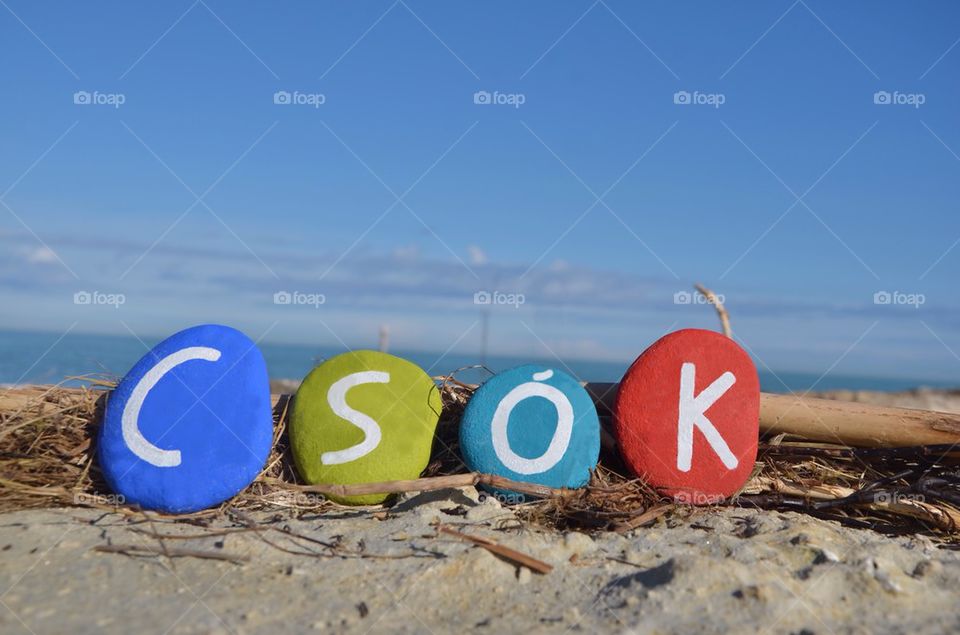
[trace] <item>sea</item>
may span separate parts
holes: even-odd
[[[39,333],[0,330],[0,385],[63,383],[67,385],[81,385],[93,377],[119,378],[159,340],[109,335]],[[494,373],[525,363],[541,363],[563,369],[582,381],[601,382],[618,382],[629,365],[629,361],[617,362],[591,360],[517,357],[468,355],[453,353],[444,355],[435,352],[392,350],[390,352],[416,363],[434,376],[455,373],[456,378],[469,383],[479,383]],[[914,378],[896,378],[829,374],[822,377],[817,374],[783,371],[759,371],[761,389],[768,392],[806,391],[815,385],[817,390],[849,389],[854,390],[896,391],[925,386],[936,388],[956,387],[947,383]],[[302,379],[314,366],[346,349],[311,345],[261,343],[259,347],[265,358],[271,379]]]

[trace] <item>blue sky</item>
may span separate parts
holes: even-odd
[[[236,4],[211,0],[162,3],[33,3],[5,0],[0,5],[0,54],[4,56],[0,162],[0,328],[159,336],[199,322],[235,324],[255,339],[333,346],[373,346],[380,324],[389,324],[396,348],[479,351],[482,313],[489,315],[491,353],[630,360],[661,334],[685,326],[716,327],[711,307],[674,301],[697,280],[724,294],[737,336],[764,368],[948,379],[960,376],[957,270],[960,263],[960,88],[960,8],[954,3],[772,1],[731,3],[533,2],[450,3],[407,1]],[[479,290],[523,295],[523,305],[476,305]],[[275,292],[323,295],[322,306],[274,303]],[[90,304],[75,304],[77,292],[100,292]],[[890,304],[874,302],[877,292],[892,293]]]

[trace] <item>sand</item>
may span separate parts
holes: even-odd
[[[624,534],[560,532],[520,524],[512,510],[469,488],[406,496],[387,512],[378,508],[349,509],[297,519],[282,511],[254,519],[270,529],[162,542],[168,550],[191,550],[246,559],[242,562],[94,551],[100,545],[131,545],[157,549],[161,543],[142,532],[154,530],[188,537],[218,528],[243,529],[244,518],[221,518],[205,529],[182,523],[145,523],[141,518],[86,509],[29,510],[0,515],[0,633],[274,633],[278,632],[415,633],[477,632],[482,633],[697,633],[757,632],[780,633],[936,633],[960,630],[960,553],[936,547],[927,537],[891,537],[798,514],[729,508],[692,510],[686,515],[661,517],[653,525]],[[491,539],[555,566],[543,576],[437,530],[437,522]],[[941,409],[956,409],[956,395],[937,395]],[[910,393],[891,403],[934,398]]]
[[[711,633],[744,632],[800,633],[939,632],[960,629],[960,617],[953,613],[960,595],[960,555],[918,537],[889,538],[867,530],[854,530],[799,514],[729,509],[698,511],[688,518],[661,519],[657,524],[622,535],[551,532],[519,525],[513,513],[489,497],[479,504],[476,490],[470,488],[410,496],[381,520],[373,516],[376,510],[348,511],[316,518],[258,517],[274,529],[198,539],[164,541],[169,549],[190,549],[250,558],[243,564],[186,557],[136,556],[92,551],[103,544],[157,546],[155,538],[136,532],[150,527],[116,514],[77,509],[18,512],[0,516],[0,589],[0,632],[215,633],[331,632],[369,633],[522,632]],[[554,571],[540,576],[457,538],[436,533],[437,521],[492,539],[552,564]],[[198,529],[185,524],[156,524],[157,530],[182,535],[196,534]],[[338,554],[318,544],[284,536],[282,528],[336,545]],[[264,538],[287,549],[316,552],[314,556],[289,554],[264,542]]]

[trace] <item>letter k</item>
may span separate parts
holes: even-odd
[[[732,372],[725,372],[698,395],[694,396],[696,367],[694,363],[683,363],[681,370],[679,401],[677,467],[682,472],[690,472],[693,449],[693,428],[698,427],[714,451],[729,470],[738,467],[738,461],[720,434],[709,419],[705,416],[705,412],[735,383],[736,379]]]

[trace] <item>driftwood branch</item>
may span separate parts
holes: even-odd
[[[933,411],[875,406],[858,403],[813,398],[796,395],[775,395],[762,393],[760,401],[760,426],[763,431],[773,434],[785,433],[813,440],[859,447],[890,447],[960,443],[960,415]]]

